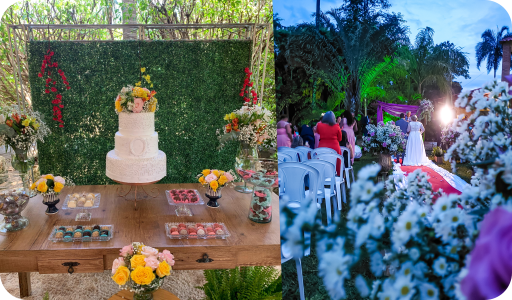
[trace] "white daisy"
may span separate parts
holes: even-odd
[[[411,278],[410,274],[409,276],[399,276],[397,277],[393,286],[398,293],[400,299],[402,300],[406,300],[411,299],[415,292],[414,288],[414,284],[411,279]]]
[[[421,300],[438,300],[439,298],[439,289],[435,286],[432,284],[428,283],[424,283],[420,285]]]
[[[420,256],[420,251],[416,248],[415,247],[410,249],[409,250],[409,256],[413,261],[417,261]]]
[[[391,283],[390,280],[391,279],[386,279],[382,287],[382,291],[378,293],[377,297],[378,296],[380,300],[396,300],[399,295],[398,296],[398,292]]]
[[[370,268],[374,275],[378,277],[380,277],[382,274],[385,268],[385,266],[383,262],[383,258],[380,252],[376,252],[372,254],[370,258]]]
[[[360,274],[356,277],[355,284],[355,285],[358,291],[363,298],[368,296],[370,293],[370,291],[367,284],[365,279],[363,278],[361,274]]]
[[[439,276],[442,277],[446,275],[448,270],[448,265],[445,258],[443,257],[438,257],[434,262],[433,267],[434,273]]]
[[[345,279],[350,278],[349,268],[352,261],[350,256],[346,255],[342,252],[336,251],[330,251],[325,253],[320,257],[321,259],[318,266],[319,274],[323,279],[323,283],[331,298],[336,299],[345,298],[346,294],[344,289],[344,285]]]

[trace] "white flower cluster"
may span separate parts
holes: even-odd
[[[399,152],[403,151],[406,142],[403,137],[403,133],[399,127],[395,125],[393,121],[390,121],[385,124],[381,122],[376,126],[371,124],[366,126],[368,133],[367,137],[363,137],[363,149],[368,152],[391,153]]]
[[[42,119],[41,113],[32,110],[29,108],[22,111],[17,105],[11,105],[13,106],[0,107],[0,145],[7,144],[13,148],[25,151],[29,150],[37,141],[44,142],[44,138],[51,133],[50,129]],[[25,120],[29,121],[26,125],[20,124],[7,125],[7,122],[13,121],[15,115]],[[16,130],[12,128],[16,126]],[[31,124],[36,124],[35,126]]]
[[[429,100],[425,99],[420,101],[419,109],[418,113],[419,113],[418,119],[423,120],[431,121],[431,116],[434,110],[434,106],[432,102]]]
[[[462,115],[458,116],[456,120],[452,123],[451,130],[460,134],[456,141],[447,151],[445,155],[445,160],[452,160],[458,157],[473,162],[481,162],[493,159],[511,148],[512,118],[512,111],[508,106],[508,102],[512,98],[508,91],[508,84],[505,82],[497,82],[496,80],[487,84],[482,88],[471,93],[466,93],[459,97],[454,104],[458,107],[465,108],[467,112],[475,112],[467,119]]]

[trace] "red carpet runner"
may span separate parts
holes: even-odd
[[[442,176],[430,168],[423,166],[401,166],[401,170],[407,175],[417,169],[421,169],[421,171],[427,173],[429,177],[430,177],[428,181],[432,184],[432,187],[434,192],[442,189],[444,193],[449,194],[461,194],[461,192],[456,189],[446,182]]]

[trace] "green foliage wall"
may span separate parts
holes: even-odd
[[[44,95],[44,80],[37,76],[49,42],[29,42],[29,73],[34,109],[43,114],[52,131],[51,135],[38,145],[41,174],[50,173],[71,177],[78,185],[113,184],[105,174],[107,152],[114,149],[114,136],[118,128],[118,119],[114,107],[114,99],[123,86],[132,85],[139,81],[139,48],[141,65],[151,77],[159,104],[159,109],[155,115],[155,126],[159,136],[159,147],[167,156],[167,175],[160,183],[177,183],[196,182],[195,175],[205,168],[233,169],[237,146],[234,142],[219,152],[216,130],[224,125],[223,115],[241,106],[243,99],[238,95],[244,80],[244,68],[250,64],[251,42],[227,40],[210,42],[160,41],[143,42],[129,41],[79,43],[73,42],[51,42],[50,47],[55,53],[54,58],[65,73],[71,86],[70,90],[63,93],[65,128],[59,128],[58,123],[52,120],[52,104]]]

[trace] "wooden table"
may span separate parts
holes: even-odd
[[[167,291],[162,289],[159,289],[154,292],[153,297],[154,295],[154,300],[180,300],[178,297],[171,293]],[[122,290],[111,297],[107,300],[121,300],[125,299],[129,300],[133,300],[133,292],[130,292],[126,290]]]
[[[251,195],[239,193],[230,188],[223,189],[219,208],[210,208],[205,205],[189,206],[195,216],[189,217],[176,217],[175,206],[168,205],[165,190],[181,188],[201,190],[199,184],[156,184],[148,187],[158,189],[160,195],[156,198],[144,198],[136,205],[140,208],[135,212],[133,202],[117,196],[117,185],[65,187],[61,195],[61,201],[58,205],[59,213],[53,216],[45,215],[46,206],[43,205],[41,196],[33,197],[22,215],[27,217],[30,223],[27,228],[17,232],[7,233],[0,233],[0,273],[11,272],[19,272],[20,286],[20,295],[24,297],[30,294],[30,272],[38,272],[42,274],[67,273],[69,268],[61,265],[66,262],[76,262],[81,265],[74,267],[75,273],[93,273],[111,269],[113,260],[117,258],[121,248],[133,242],[140,242],[162,250],[167,249],[174,254],[176,263],[173,269],[229,269],[238,266],[255,266],[280,265],[280,231],[278,195],[272,194],[272,222],[265,224],[254,223],[248,219],[248,215]],[[62,242],[55,243],[47,240],[54,226],[79,225],[93,224],[114,225],[113,238],[107,242],[66,243]],[[166,236],[165,227],[166,222],[223,222],[232,235],[226,239],[190,240],[184,239],[172,240]],[[61,210],[65,195],[77,192],[95,192],[101,194],[100,208],[91,210],[92,220],[87,222],[75,222],[77,210]],[[201,263],[196,260],[203,258],[206,253],[213,261],[206,263]]]

